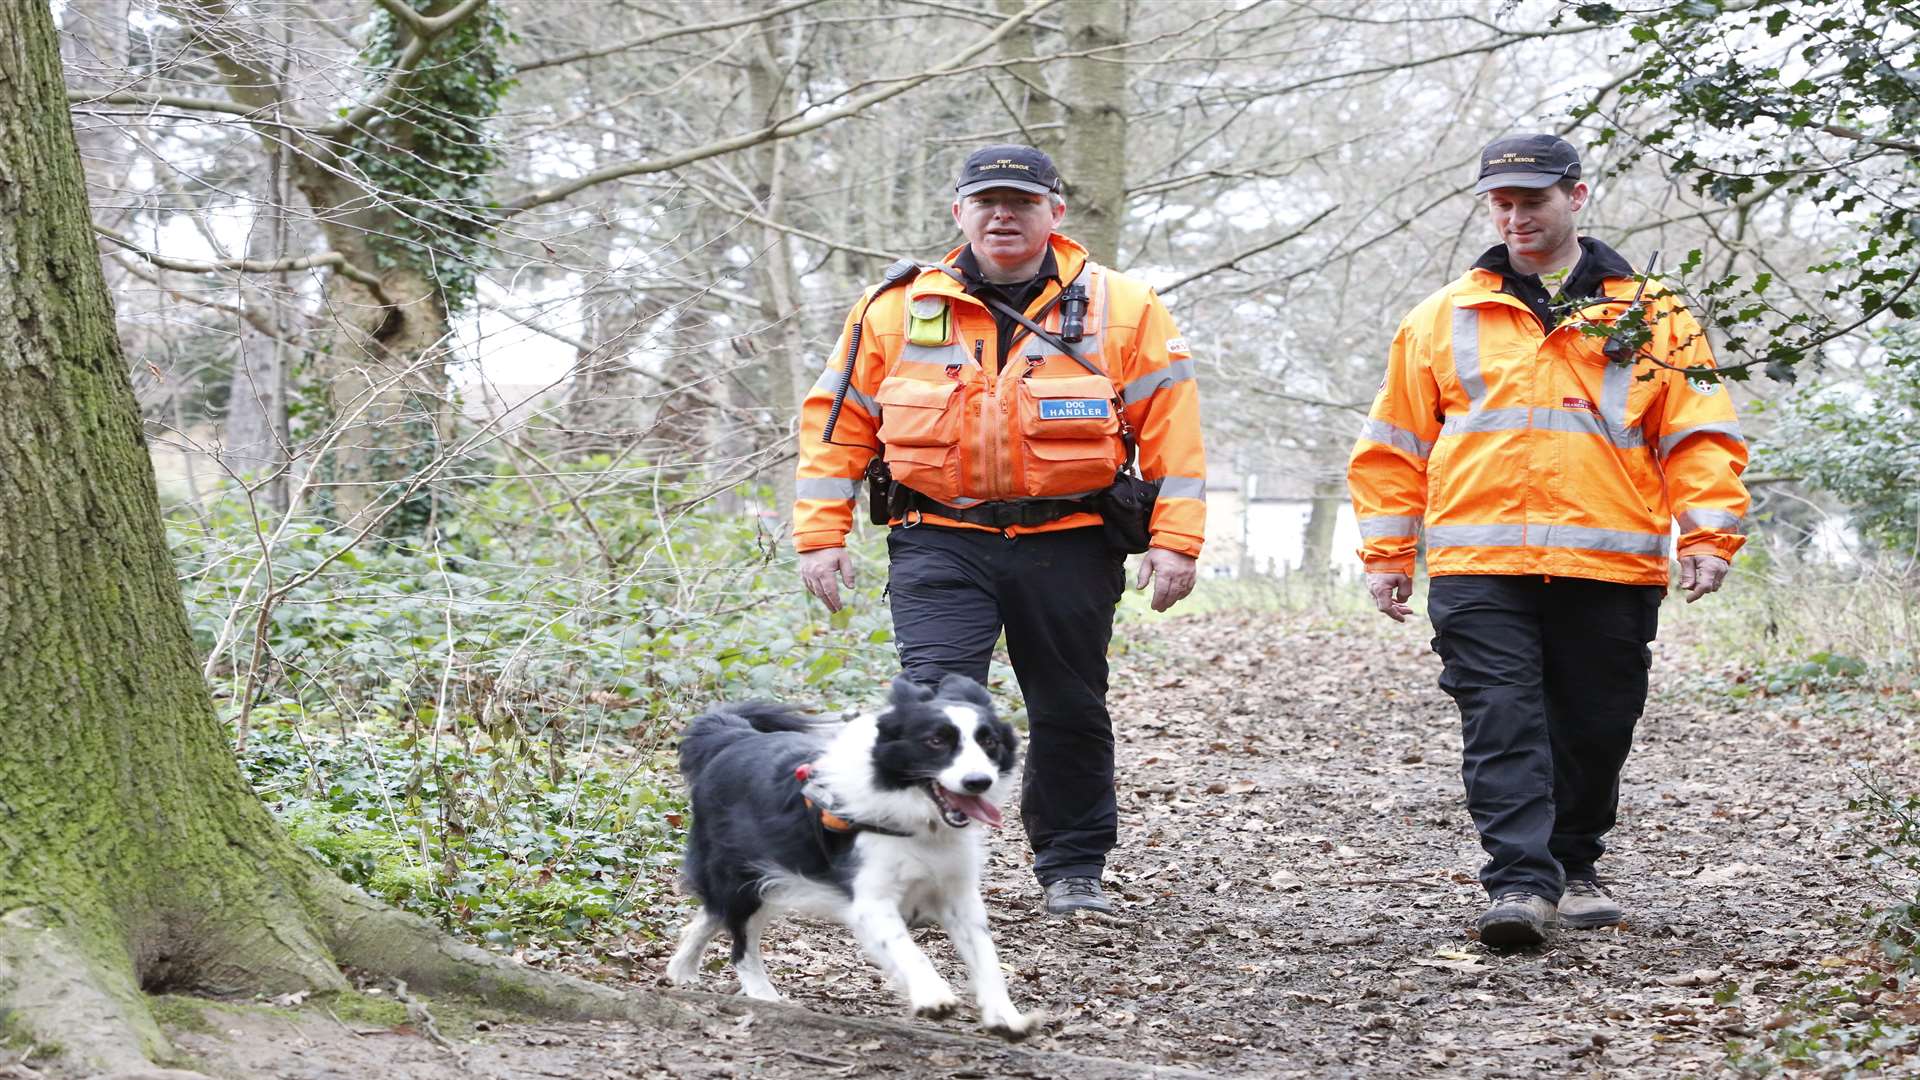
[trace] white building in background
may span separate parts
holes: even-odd
[[[1200,562],[1203,576],[1234,577],[1249,575],[1283,576],[1300,571],[1305,563],[1308,528],[1316,500],[1314,483],[1319,479],[1323,493],[1331,488],[1338,493],[1319,496],[1334,518],[1327,565],[1335,576],[1355,576],[1361,571],[1355,552],[1360,542],[1356,521],[1345,490],[1344,477],[1321,477],[1303,459],[1296,464],[1273,462],[1242,471],[1229,464],[1214,464],[1209,467],[1207,490],[1208,511],[1206,544]]]

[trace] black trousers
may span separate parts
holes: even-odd
[[[1629,752],[1634,728],[1644,708],[1662,588],[1539,576],[1447,575],[1429,581],[1429,614],[1436,632],[1432,645],[1444,661],[1440,685],[1459,705],[1463,723],[1463,776],[1469,809],[1489,858],[1480,877],[1490,896],[1522,890],[1557,902],[1568,877],[1590,877],[1605,848],[1602,838],[1616,823],[1620,772]]]
[[[1042,885],[1065,877],[1099,876],[1117,835],[1113,732],[1105,701],[1114,611],[1124,588],[1124,557],[1110,551],[1098,526],[1008,538],[998,533],[923,525],[893,528],[889,536],[891,608],[902,669],[914,681],[931,685],[953,672],[986,682],[992,652],[1004,627],[1008,653],[1028,709],[1029,727],[1022,800],[1022,817]]]

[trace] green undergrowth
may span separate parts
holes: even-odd
[[[262,534],[231,501],[170,520],[192,627],[211,664],[215,694],[248,778],[298,843],[347,881],[485,945],[546,965],[620,957],[682,919],[674,884],[688,818],[672,749],[687,719],[721,701],[766,697],[837,715],[878,704],[897,668],[878,545],[857,547],[863,577],[849,607],[832,616],[801,592],[791,554],[766,533],[757,514],[714,507],[662,513],[649,489],[612,486],[585,507],[591,529],[571,507],[552,508],[510,478],[459,490],[438,533],[401,541],[360,540],[319,520],[296,520],[271,547],[271,571],[261,563]],[[1011,713],[1021,707],[1012,677],[996,665],[995,698]],[[259,600],[271,587],[277,597],[262,621]]]
[[[1745,1075],[1913,1076],[1920,1067],[1920,788],[1914,783],[1920,756],[1920,688],[1901,596],[1883,594],[1871,579],[1812,575],[1799,579],[1749,581],[1707,601],[1725,601],[1716,608],[1682,608],[1673,614],[1681,637],[1693,646],[1675,676],[1731,716],[1764,713],[1816,731],[1831,746],[1852,748],[1856,783],[1839,826],[1822,841],[1837,846],[1861,876],[1843,884],[1859,901],[1837,924],[1849,947],[1766,979],[1791,979],[1791,991],[1774,1015],[1753,1017],[1755,1033],[1728,1042],[1728,1064]],[[1742,987],[1723,988],[1723,1003],[1741,1005]]]
[[[1750,1076],[1811,1072],[1837,1076],[1915,1075],[1920,1069],[1920,794],[1904,793],[1885,777],[1863,772],[1859,777],[1859,794],[1848,801],[1851,820],[1844,831],[1854,842],[1874,884],[1874,895],[1844,921],[1859,944],[1841,955],[1823,957],[1791,974],[1798,984],[1787,1002],[1756,1037],[1729,1043],[1729,1062]]]

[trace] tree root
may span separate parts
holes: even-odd
[[[401,980],[427,994],[451,994],[471,998],[520,1014],[560,1019],[627,1019],[656,1024],[685,1023],[686,1013],[654,995],[629,994],[575,977],[528,968],[509,959],[453,939],[422,918],[383,905],[321,870],[314,879],[321,896],[318,913],[323,933],[336,961]]]
[[[326,967],[338,980],[337,962],[397,980],[397,996],[423,1031],[438,1035],[425,1004],[410,996],[408,988],[477,1000],[510,1013],[566,1021],[626,1021],[657,1029],[703,1030],[719,1019],[755,1015],[784,1029],[802,1029],[842,1042],[850,1030],[922,1047],[940,1047],[1088,1077],[1180,1077],[1200,1074],[1054,1051],[1013,1047],[976,1033],[949,1031],[899,1018],[867,1018],[817,1013],[797,1005],[754,1001],[693,991],[641,989],[619,990],[566,975],[536,970],[451,938],[425,920],[383,905],[316,867],[306,898],[319,939],[314,952],[293,965],[269,963],[264,972],[283,974],[307,963]],[[75,933],[32,908],[0,915],[0,1039],[31,1040],[63,1052],[60,1065],[125,1080],[196,1080],[199,1074],[162,1068],[174,1053],[146,1005],[131,964],[91,957],[74,944]],[[438,1043],[459,1053],[443,1038]]]
[[[37,1042],[43,1049],[79,1054],[79,1060],[96,1070],[115,1071],[143,1068],[170,1048],[147,1008],[128,968],[105,964],[78,947],[70,930],[39,909],[19,908],[0,916],[0,1039]]]

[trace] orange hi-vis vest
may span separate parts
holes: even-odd
[[[994,314],[944,271],[925,269],[906,286],[868,295],[855,307],[826,366],[802,404],[794,529],[798,551],[840,546],[852,524],[854,500],[871,455],[881,451],[895,481],[939,503],[961,509],[988,502],[1082,498],[1109,486],[1125,456],[1119,417],[1124,414],[1137,439],[1141,475],[1162,481],[1150,526],[1152,545],[1198,556],[1204,536],[1204,460],[1193,360],[1170,315],[1148,285],[1092,262],[1080,245],[1056,233],[1050,240],[1060,272],[1023,313],[1057,336],[1062,314],[1056,304],[1043,320],[1034,317],[1077,277],[1090,301],[1077,353],[1106,374],[1098,375],[1021,328],[1003,366]],[[915,511],[914,522],[1022,534],[1100,525],[1092,510],[1033,525],[1014,525],[1002,530]],[[865,307],[851,384],[829,445],[820,437],[846,362],[849,339]]]
[[[1637,282],[1630,278],[1607,278],[1604,293],[1548,333],[1524,301],[1502,292],[1498,273],[1478,267],[1422,302],[1400,325],[1391,348],[1387,373],[1350,459],[1349,485],[1363,543],[1359,553],[1368,571],[1411,573],[1423,532],[1429,574],[1537,574],[1665,586],[1677,519],[1679,555],[1733,557],[1750,500],[1740,478],[1749,457],[1729,396],[1719,381],[1685,373],[1714,364],[1704,332],[1678,299],[1650,284],[1644,301],[1653,335],[1633,363],[1611,363],[1603,354],[1604,337],[1582,331],[1581,325],[1611,324],[1626,311]]]

